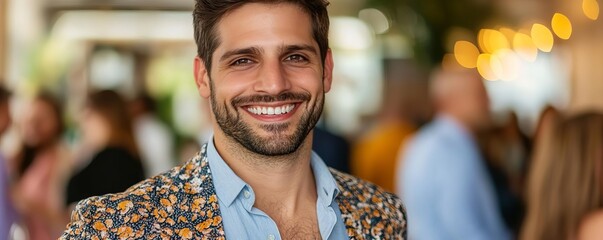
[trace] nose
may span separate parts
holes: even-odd
[[[276,60],[272,61],[265,61],[261,66],[259,70],[258,79],[254,87],[256,91],[261,92],[272,95],[278,95],[286,91],[291,89],[291,83],[280,61]]]

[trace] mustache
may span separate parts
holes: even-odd
[[[243,96],[234,98],[231,102],[232,106],[250,105],[256,103],[267,103],[281,101],[309,101],[311,97],[309,93],[301,93],[285,92],[278,95],[259,95]]]

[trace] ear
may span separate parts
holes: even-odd
[[[198,56],[196,56],[194,60],[194,74],[195,82],[196,84],[200,95],[205,98],[209,98],[211,92],[208,71],[205,66],[205,64],[203,60]]]
[[[330,91],[332,82],[333,74],[333,70],[334,66],[331,49],[328,49],[325,57],[323,73],[323,84],[325,93]]]

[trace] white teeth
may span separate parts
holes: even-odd
[[[275,115],[286,114],[290,112],[294,109],[295,105],[293,104],[289,104],[284,106],[276,107],[261,107],[257,106],[253,107],[248,107],[247,110],[252,113],[258,115]]]

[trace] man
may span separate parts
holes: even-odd
[[[498,209],[492,182],[488,175],[487,169],[478,149],[474,134],[488,122],[489,112],[489,102],[481,79],[475,70],[450,69],[436,73],[432,86],[432,94],[438,114],[434,121],[422,129],[407,145],[398,172],[398,191],[404,200],[411,218],[409,238],[433,240],[442,239],[509,239]]]
[[[312,130],[321,113],[325,94],[331,87],[333,63],[327,41],[328,17],[324,0],[281,1],[215,0],[197,0],[194,12],[195,38],[198,45],[198,56],[194,62],[194,75],[201,96],[210,99],[214,132],[213,140],[203,147],[199,155],[180,167],[141,183],[120,194],[90,198],[80,203],[73,214],[63,239],[87,238],[109,238],[256,239],[404,239],[406,232],[406,217],[400,200],[371,184],[335,171],[329,171],[321,159],[311,151]]]

